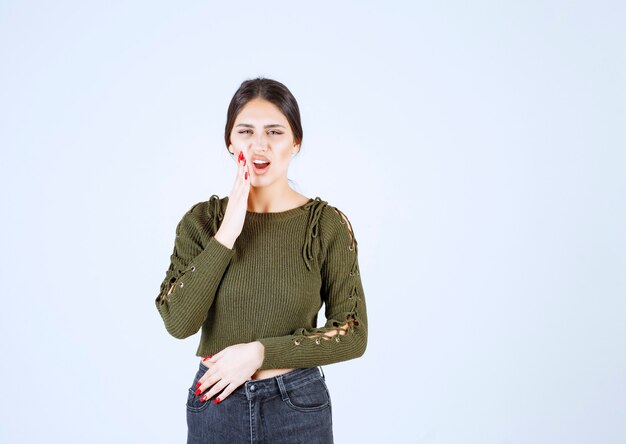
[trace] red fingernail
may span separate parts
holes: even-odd
[[[196,387],[198,388],[201,384],[201,382],[197,382]]]
[[[241,150],[238,157],[238,161],[241,162],[243,159],[244,161],[244,156]]]
[[[200,400],[201,401],[203,402],[207,400],[207,395],[205,395],[201,397]]]
[[[246,181],[248,178],[248,172],[247,173],[246,171],[244,176]]]
[[[218,404],[220,402],[220,398],[219,397],[215,399],[214,404]]]
[[[197,389],[195,393],[196,395],[200,395],[201,391],[200,389]]]
[[[213,355],[210,355],[206,356],[204,359],[203,357],[203,361],[207,361],[206,360],[211,358],[212,356]]]

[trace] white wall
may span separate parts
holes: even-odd
[[[389,2],[164,2],[1,1],[0,5],[0,136],[2,173],[1,272],[4,295],[0,315],[1,350],[0,442],[184,443],[186,390],[197,368],[197,336],[181,341],[168,336],[153,302],[168,265],[177,221],[193,203],[230,192],[234,167],[222,140],[228,102],[242,80],[262,75],[284,82],[298,99],[304,123],[304,144],[289,173],[303,194],[324,198],[348,214],[359,242],[360,265],[370,320],[370,341],[364,358],[324,367],[332,397],[336,442],[467,443],[626,443],[626,228],[626,94],[625,11],[624,2]]]

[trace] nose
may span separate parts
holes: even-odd
[[[253,144],[253,148],[255,152],[262,152],[266,151],[266,142],[264,136],[265,135],[259,135],[255,140]]]

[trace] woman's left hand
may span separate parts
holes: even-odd
[[[209,368],[199,380],[200,385],[197,388],[200,394],[210,387],[210,390],[201,399],[206,400],[210,399],[221,391],[220,396],[213,401],[216,404],[223,401],[227,397],[237,388],[244,383],[251,379],[252,375],[261,367],[264,359],[264,345],[257,341],[252,342],[237,344],[225,348],[215,355],[202,363]]]

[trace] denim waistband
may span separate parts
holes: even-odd
[[[280,386],[287,390],[294,389],[314,379],[325,378],[323,371],[319,366],[307,368],[297,368],[288,372],[272,377],[247,381],[232,392],[231,396],[236,395],[244,396],[249,398],[251,395],[258,396],[271,395],[280,392]],[[199,368],[205,372],[208,368],[200,361]]]

